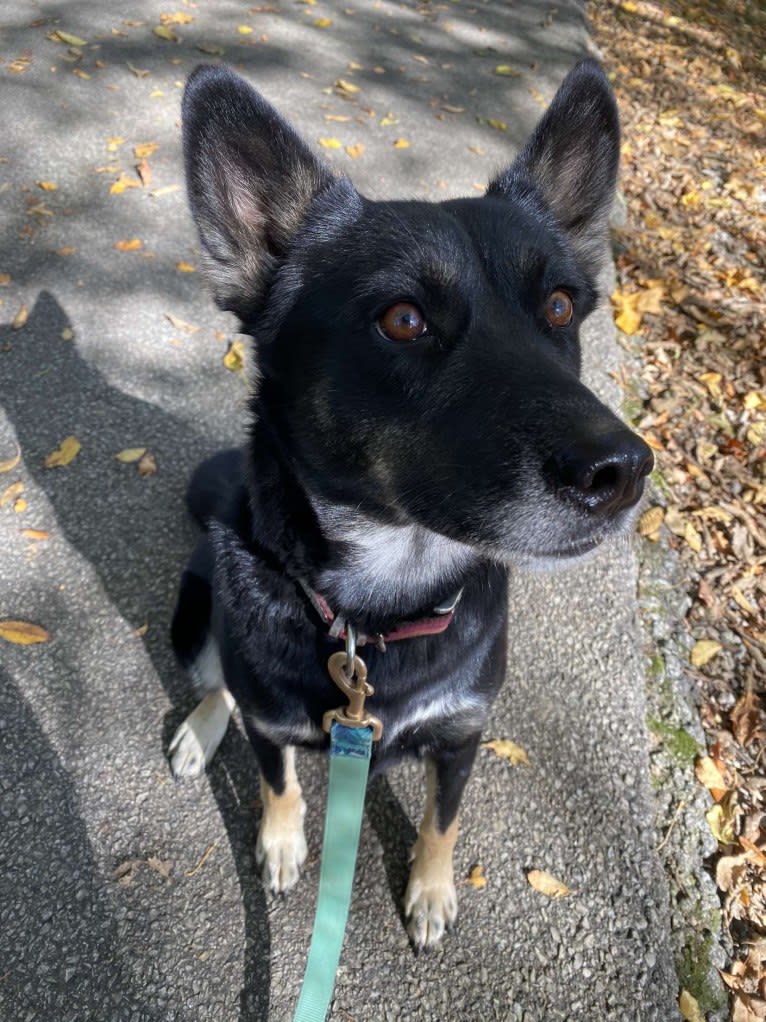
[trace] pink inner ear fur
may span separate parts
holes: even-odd
[[[263,225],[263,211],[253,191],[252,181],[247,178],[239,169],[229,166],[227,175],[221,175],[221,182],[226,204],[229,208],[237,226],[241,225],[243,231],[249,234],[256,234]]]

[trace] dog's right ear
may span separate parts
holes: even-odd
[[[183,97],[183,140],[188,196],[203,250],[203,258],[218,307],[235,312],[243,320],[251,319],[258,311],[273,274],[317,195],[336,181],[330,169],[314,156],[290,125],[244,80],[224,66],[200,65],[189,77]]]

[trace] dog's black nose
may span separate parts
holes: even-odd
[[[654,459],[651,450],[643,440],[631,431],[625,429],[571,441],[552,455],[551,466],[554,484],[581,507],[594,515],[608,516],[633,506],[641,496],[645,478],[653,468]]]

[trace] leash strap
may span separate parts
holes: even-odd
[[[333,722],[331,732],[329,783],[318,896],[313,932],[304,979],[293,1022],[324,1022],[333,993],[346,925],[355,868],[372,746],[372,727],[352,728]]]

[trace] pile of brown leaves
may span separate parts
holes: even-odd
[[[732,991],[735,1022],[766,1018],[766,840],[762,766],[766,740],[761,695],[766,688],[766,279],[766,9],[747,0],[611,0],[590,7],[597,39],[618,98],[623,122],[622,187],[627,207],[627,225],[618,232],[618,289],[613,297],[618,328],[639,337],[643,368],[640,401],[631,410],[657,457],[653,507],[641,517],[640,532],[650,540],[665,536],[684,562],[692,603],[686,619],[693,640],[689,668],[699,684],[711,755],[698,763],[697,775],[715,799],[707,819],[719,843],[718,882],[737,958],[723,980]]]

